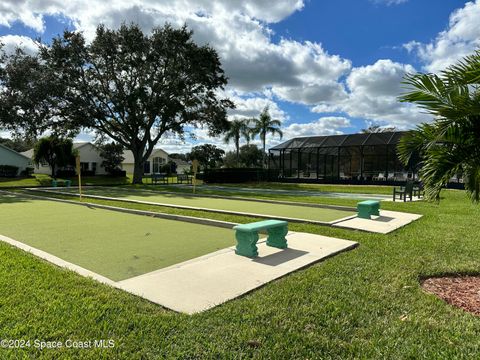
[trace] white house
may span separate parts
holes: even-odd
[[[97,175],[102,175],[106,174],[105,169],[101,166],[103,159],[100,155],[99,149],[93,144],[89,142],[85,142],[83,143],[74,143],[73,147],[78,153],[80,157],[81,164],[81,169],[84,171],[91,171]],[[45,163],[34,166],[34,172],[40,174],[50,174],[51,170],[49,165]],[[33,159],[33,149],[31,149],[21,154],[24,155],[30,159]]]
[[[184,174],[185,172],[189,172],[191,169],[191,165],[189,162],[179,159],[170,159],[172,158],[168,159],[172,161],[176,164],[177,167],[176,168],[177,174]]]
[[[0,144],[0,165],[4,165],[15,166],[19,168],[17,175],[18,175],[27,168],[31,166],[31,162],[30,158],[9,148],[5,146]]]
[[[164,165],[168,162],[168,155],[163,149],[158,148],[153,150],[147,161],[145,162],[144,169],[144,174],[148,174],[157,173],[161,172],[160,167]],[[127,174],[132,174],[134,171],[134,160],[133,153],[127,150],[123,154],[124,159],[121,165],[122,170],[126,171]]]

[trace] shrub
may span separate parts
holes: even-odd
[[[18,170],[20,169],[16,166],[8,165],[0,165],[0,177],[13,177],[17,176]]]
[[[118,169],[114,169],[110,171],[108,175],[112,177],[126,177],[126,171],[124,170]]]
[[[34,168],[32,167],[28,167],[26,168],[22,171],[20,175],[23,176],[29,177],[30,176],[34,173]]]
[[[214,169],[205,171],[203,179],[206,183],[239,183],[246,182],[265,181],[271,179],[274,175],[272,170],[270,170],[259,168],[222,168],[220,169]]]
[[[75,177],[76,173],[75,170],[71,169],[61,169],[56,172],[56,176],[62,178],[66,178]]]

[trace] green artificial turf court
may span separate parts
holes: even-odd
[[[89,195],[104,196],[119,199],[145,201],[176,206],[187,206],[202,209],[210,209],[243,213],[249,213],[258,214],[271,217],[284,217],[326,222],[334,221],[340,219],[351,216],[356,215],[355,211],[341,210],[334,208],[314,207],[295,205],[280,204],[243,200],[219,198],[203,196],[195,196],[179,193],[164,193],[146,189],[117,187],[93,187],[84,189],[83,193]],[[77,192],[77,188],[59,188],[59,191]]]
[[[235,243],[233,230],[212,226],[135,215],[77,205],[18,196],[0,195],[0,234],[47,252],[69,262],[73,263],[115,281],[123,280],[181,262],[231,246]]]

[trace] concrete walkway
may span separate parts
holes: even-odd
[[[259,255],[255,260],[234,254],[234,247],[224,249],[162,269],[118,282],[113,281],[96,273],[43,251],[7,237],[0,235],[0,240],[21,249],[58,266],[72,271],[100,282],[136,295],[175,311],[191,314],[206,310],[243,295],[276,279],[341,252],[355,248],[358,244],[356,242],[305,233],[297,233],[291,232],[287,235],[288,249],[282,250],[266,246],[265,241],[258,242]]]
[[[380,216],[374,216],[370,219],[365,219],[357,217],[340,221],[331,226],[337,227],[371,232],[385,234],[389,233],[402,227],[422,217],[422,215],[409,213],[390,211],[384,210],[380,210]]]
[[[191,314],[206,310],[238,297],[281,277],[343,251],[351,249],[357,246],[355,242],[311,234],[290,232],[287,236],[288,249],[282,250],[266,246],[265,241],[258,244],[259,257],[255,260],[234,254],[234,248],[225,249],[180,264],[119,282],[118,286],[125,290],[176,311]]]

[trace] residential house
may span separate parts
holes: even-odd
[[[172,158],[168,159],[172,161],[176,164],[176,170],[177,174],[183,174],[187,172],[190,172],[191,168],[191,163],[181,159],[170,159]]]
[[[89,142],[84,142],[82,143],[74,143],[73,148],[77,151],[80,158],[80,163],[82,171],[87,171],[93,174],[98,175],[102,175],[106,174],[105,169],[101,166],[103,159],[100,155],[99,149],[93,144]],[[50,166],[46,163],[42,163],[34,166],[34,172],[40,174],[50,174],[51,172]],[[33,159],[33,148],[28,151],[21,153],[30,159]]]
[[[153,150],[147,161],[145,162],[144,167],[144,174],[160,173],[161,166],[165,165],[168,161],[168,155],[163,149],[158,148]],[[126,171],[127,174],[132,174],[134,171],[134,160],[133,153],[128,150],[123,153],[124,160],[121,165],[122,170]]]
[[[31,166],[30,158],[9,148],[5,146],[0,144],[0,165],[6,165],[18,167],[18,171],[17,175],[18,175],[25,171],[27,167]]]

